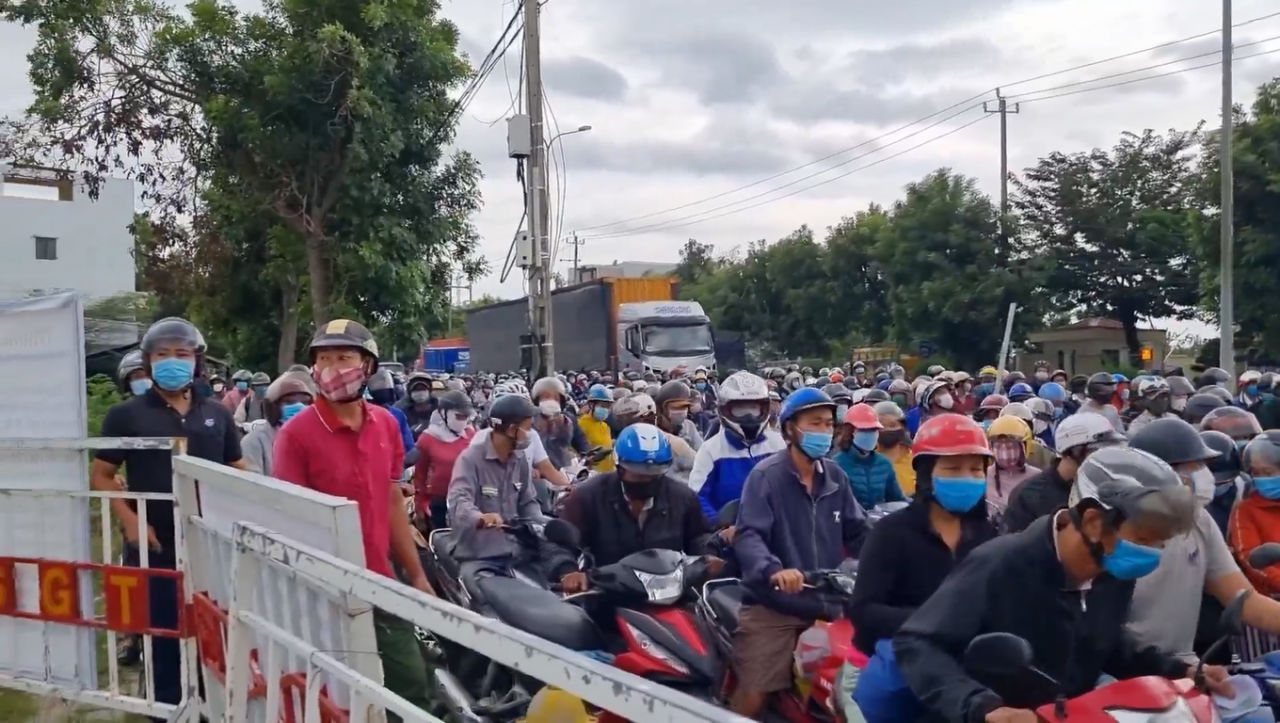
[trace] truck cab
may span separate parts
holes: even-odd
[[[690,372],[700,367],[715,370],[715,341],[711,321],[699,303],[682,301],[619,303],[617,315],[618,358],[621,368],[628,371],[664,373],[681,367]]]

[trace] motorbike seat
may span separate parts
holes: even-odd
[[[605,643],[598,629],[586,612],[579,607],[564,601],[556,594],[514,578],[495,575],[476,577],[475,583],[489,607],[501,622],[574,651],[592,651],[605,649]]]
[[[736,632],[746,590],[741,584],[735,585],[724,584],[716,587],[709,592],[707,602],[719,622],[731,632]]]
[[[430,541],[440,565],[445,574],[452,579],[456,580],[460,578],[460,566],[451,554],[452,542],[450,530],[441,530],[431,534]]]

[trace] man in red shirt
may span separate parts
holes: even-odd
[[[435,594],[421,567],[398,482],[402,474],[404,453],[402,436],[397,421],[385,410],[363,401],[365,382],[378,368],[378,348],[368,328],[351,320],[334,320],[321,327],[310,343],[313,377],[320,395],[313,405],[282,426],[274,444],[273,474],[280,479],[358,503],[368,569],[395,578],[390,558],[393,554],[408,584],[428,594]],[[375,608],[375,628],[386,688],[429,711],[431,683],[414,635],[413,626]]]

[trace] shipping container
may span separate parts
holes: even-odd
[[[552,321],[554,352],[557,367],[562,370],[609,370],[617,367],[617,307],[624,303],[674,300],[677,280],[670,277],[646,277],[642,278],[605,278],[555,290],[552,295]],[[478,371],[499,372],[531,368],[533,358],[529,344],[529,301],[526,297],[467,311],[466,329],[471,351],[471,368]]]

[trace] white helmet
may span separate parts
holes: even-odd
[[[1023,420],[1030,428],[1034,420],[1034,414],[1030,408],[1023,403],[1019,402],[1010,402],[999,413],[998,417],[1013,416]]]
[[[559,398],[563,402],[567,394],[564,382],[555,377],[542,377],[535,382],[532,388],[531,392],[533,396],[540,397],[544,394],[550,392],[554,392]]]
[[[1054,434],[1056,451],[1060,455],[1064,455],[1071,449],[1081,446],[1105,444],[1122,444],[1125,440],[1114,428],[1109,420],[1098,414],[1090,412],[1078,412],[1063,419],[1056,428]]]
[[[759,437],[769,416],[770,406],[770,394],[765,380],[758,376],[744,371],[740,371],[731,375],[721,384],[719,398],[721,424],[749,443]]]
[[[521,396],[527,399],[531,398],[530,397],[529,391],[522,381],[515,380],[511,380],[497,385],[493,389],[493,398],[496,399],[503,396],[512,395]]]

